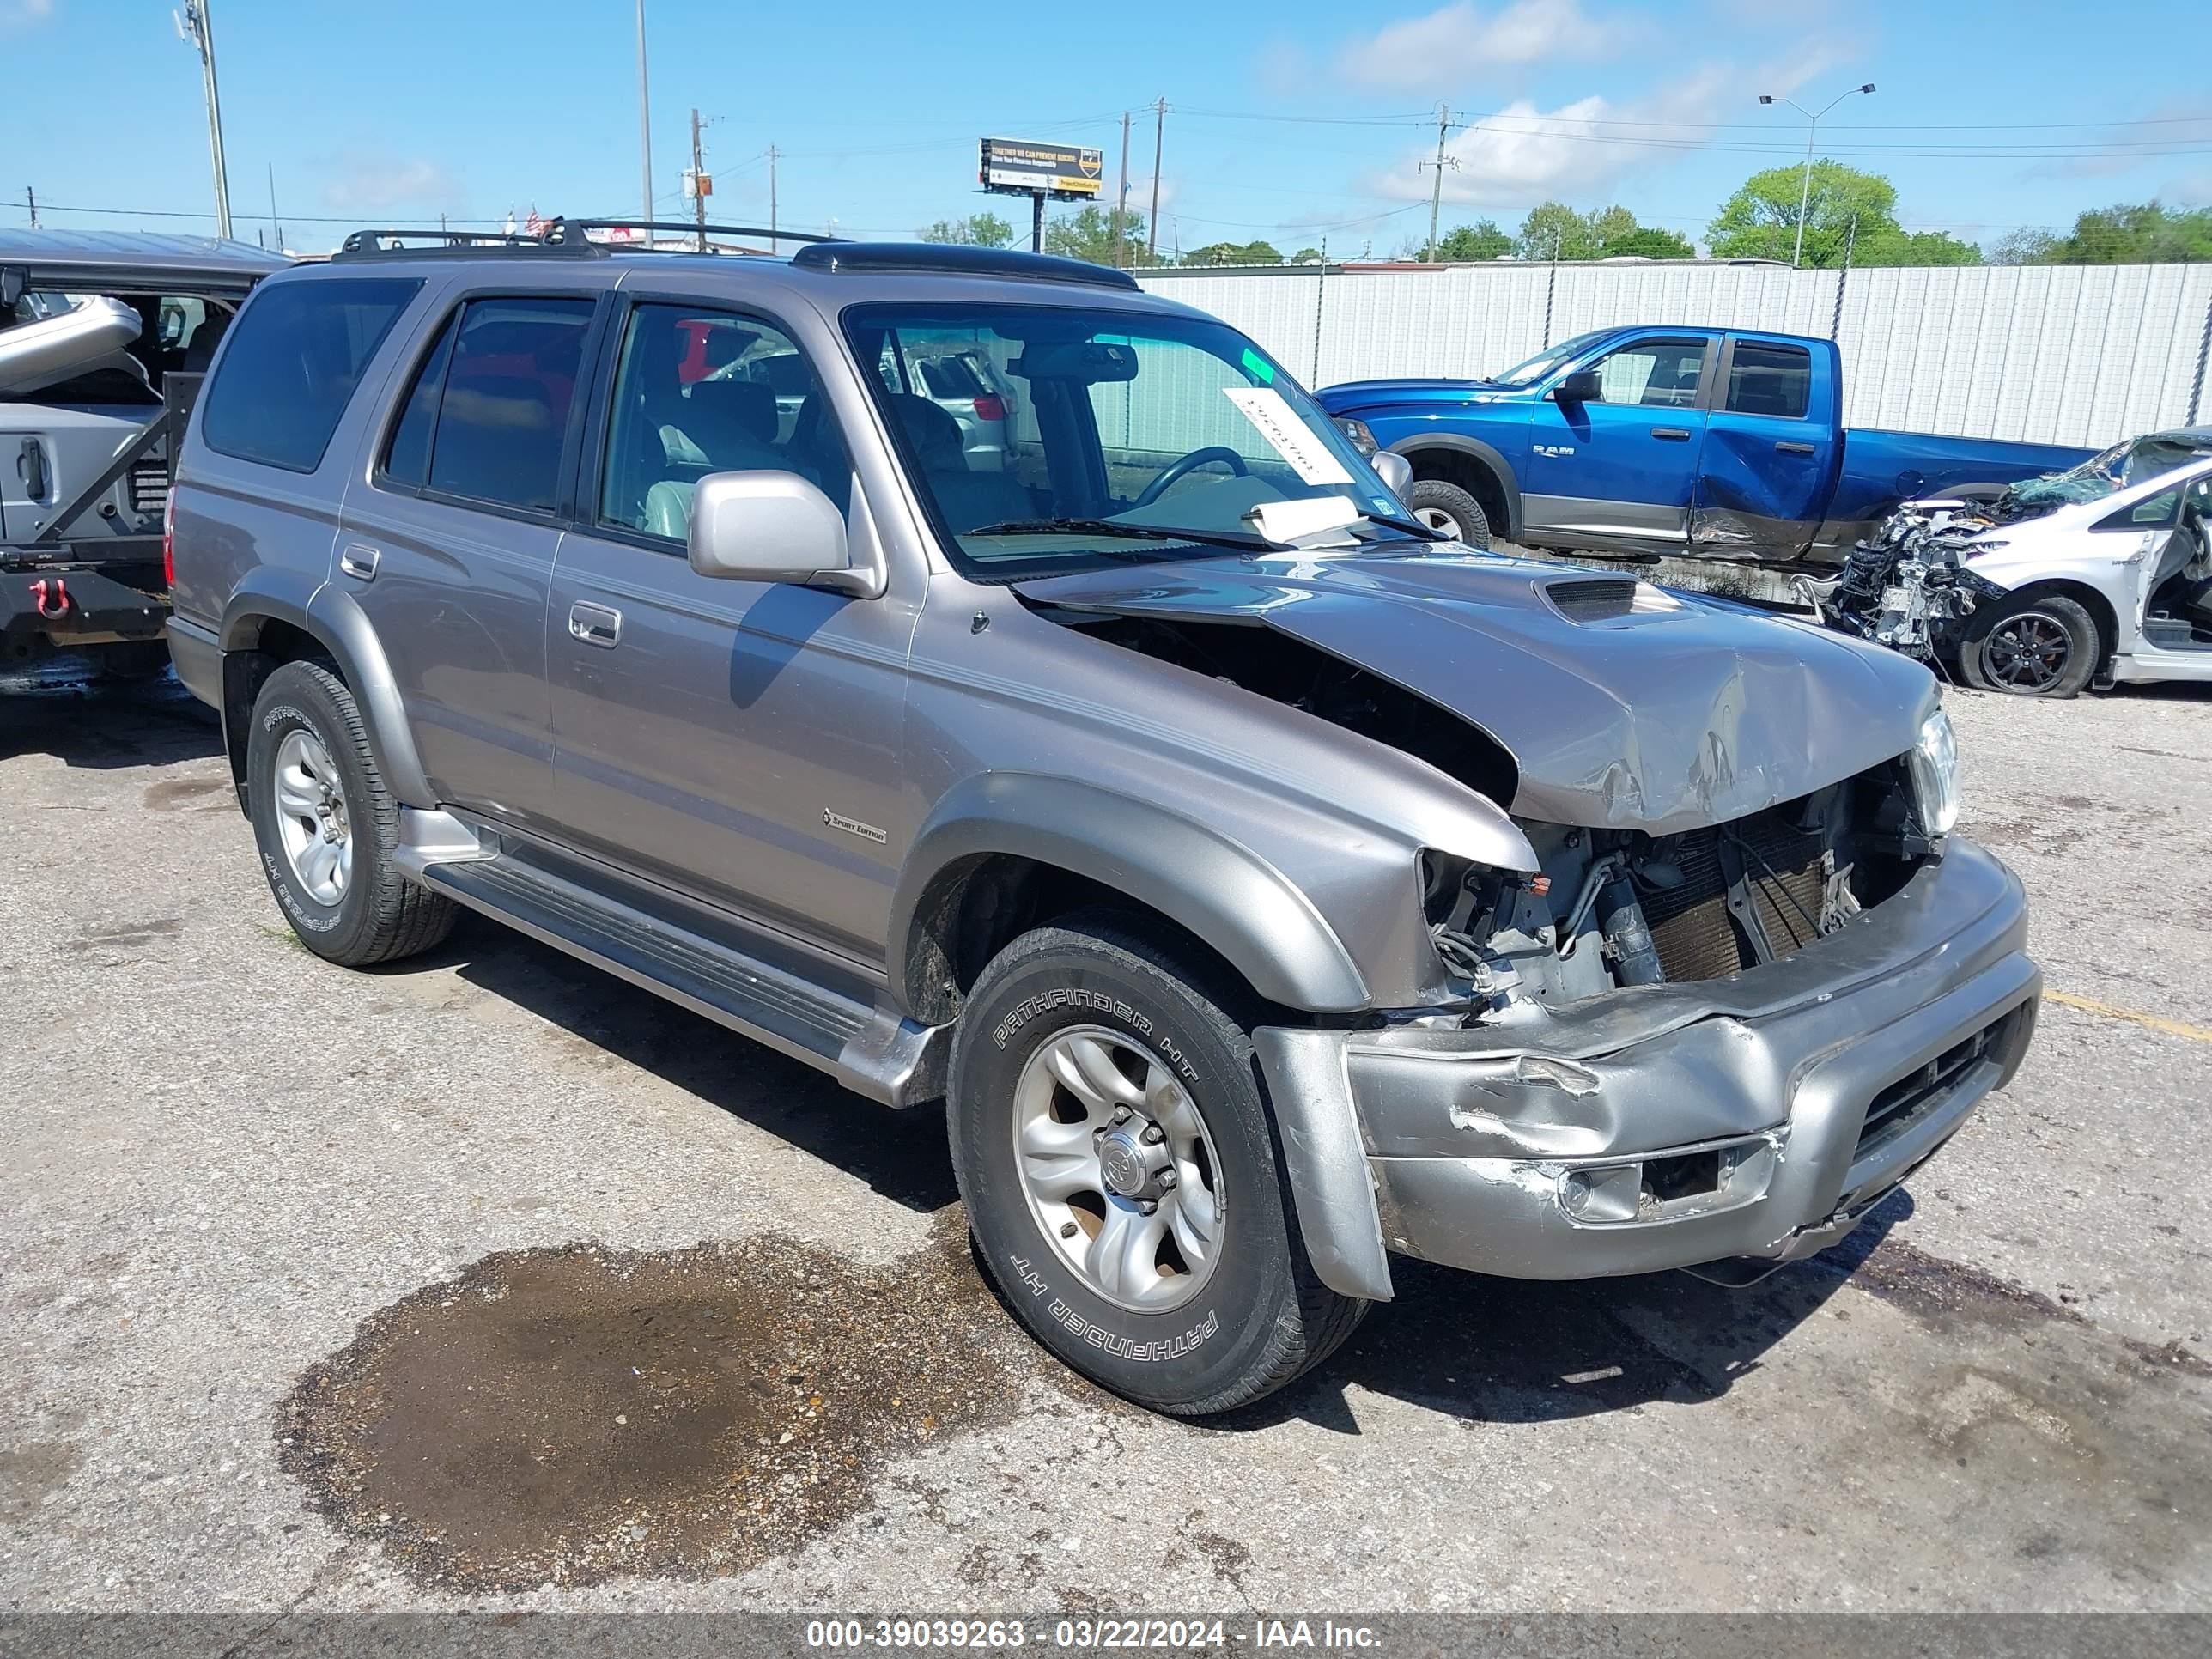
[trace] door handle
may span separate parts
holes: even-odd
[[[16,463],[19,477],[24,483],[28,500],[34,502],[43,501],[47,493],[47,475],[42,446],[37,437],[25,436],[21,441]]]
[[[621,613],[612,608],[585,602],[572,605],[568,621],[568,631],[572,637],[588,645],[611,649],[618,644],[622,621]]]
[[[338,561],[341,572],[364,582],[372,580],[376,574],[380,556],[377,549],[361,544],[348,544],[341,551]]]
[[[1783,453],[1809,456],[1817,453],[1815,445],[1807,442],[1790,441],[1778,441],[1775,446],[1777,451]]]
[[[1675,428],[1655,428],[1650,429],[1650,435],[1657,439],[1672,441],[1686,441],[1692,436],[1689,429]]]

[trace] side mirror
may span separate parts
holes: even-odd
[[[1577,404],[1603,401],[1602,384],[1598,372],[1591,368],[1572,371],[1559,382],[1553,393],[1554,400],[1561,404]]]
[[[843,516],[817,485],[790,471],[763,470],[712,473],[697,480],[692,495],[687,556],[692,570],[707,577],[845,588],[854,586]]]
[[[1369,458],[1370,466],[1393,494],[1403,500],[1411,490],[1413,482],[1413,467],[1406,456],[1392,451],[1382,450]]]

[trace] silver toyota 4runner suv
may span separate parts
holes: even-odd
[[[276,899],[307,946],[340,964],[383,963],[435,945],[465,904],[902,1108],[941,1100],[977,1254],[1019,1320],[1071,1367],[1146,1406],[1195,1415],[1255,1400],[1327,1356],[1392,1285],[1393,1253],[1508,1277],[1571,1279],[1680,1267],[1741,1283],[1838,1240],[2021,1065],[2038,1009],[2020,884],[1959,836],[1954,738],[1926,670],[1816,628],[1581,568],[1470,551],[1407,520],[1393,457],[1376,471],[1275,360],[1233,329],[1100,267],[976,249],[817,242],[787,260],[613,252],[561,222],[543,240],[410,248],[379,233],[261,286],[227,337],[188,429],[173,503],[176,667],[222,715],[233,771]],[[915,367],[960,353],[1018,391],[997,456],[978,458]]]

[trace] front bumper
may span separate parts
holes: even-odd
[[[1741,1279],[1832,1244],[1957,1131],[1981,1098],[2012,1079],[2032,1037],[2041,975],[2025,953],[2026,903],[2018,879],[1980,848],[1956,837],[1894,897],[1793,957],[1720,980],[1625,990],[1516,1024],[1352,1032],[1268,1027],[1255,1037],[1279,1111],[1287,1091],[1303,1094],[1285,1129],[1294,1180],[1310,1159],[1316,1093],[1338,1091],[1358,1130],[1382,1244],[1404,1255],[1503,1276],[1566,1279],[1711,1265],[1717,1276]],[[1307,1245],[1321,1271],[1362,1261],[1361,1241],[1313,1237]],[[1316,1206],[1326,1230],[1360,1227],[1355,1207],[1340,1201]]]

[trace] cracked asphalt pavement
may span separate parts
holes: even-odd
[[[2212,1609],[2212,1188],[2201,1173],[2212,1085],[2212,689],[2118,692],[2047,707],[1955,693],[1972,832],[2021,871],[2053,1000],[2023,1076],[1845,1246],[1740,1293],[1670,1275],[1580,1285],[1524,1285],[1401,1264],[1400,1291],[1322,1370],[1253,1412],[1201,1426],[1155,1419],[1088,1389],[1030,1346],[973,1279],[938,1110],[890,1114],[676,1008],[475,918],[429,957],[363,975],[329,967],[294,944],[263,884],[213,728],[173,686],[0,698],[0,1611],[179,1609],[269,1614],[446,1607],[936,1611]]]

